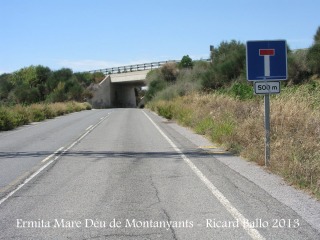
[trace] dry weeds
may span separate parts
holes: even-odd
[[[239,154],[251,161],[254,161],[260,165],[264,165],[264,123],[263,100],[255,100],[241,101],[225,95],[213,94],[193,94],[168,101],[159,101],[150,103],[149,107],[165,116],[170,116],[182,124],[193,128],[197,132],[205,135],[213,141],[222,145],[227,149]],[[313,97],[305,93],[304,88],[299,92],[289,92],[271,97],[271,163],[270,170],[282,176],[289,182],[301,188],[311,191],[320,199],[320,108],[316,103],[319,96]]]

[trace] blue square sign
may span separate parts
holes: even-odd
[[[285,40],[274,40],[270,41],[248,41],[246,47],[247,77],[248,81],[266,81],[283,80],[287,80],[287,45]]]

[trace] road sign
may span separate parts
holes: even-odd
[[[274,40],[270,41],[248,41],[247,44],[246,54],[247,60],[247,77],[248,81],[266,81],[283,80],[287,80],[287,46],[285,40]]]
[[[276,94],[280,93],[280,82],[273,82],[267,81],[269,82],[255,82],[254,85],[254,93],[257,94]]]

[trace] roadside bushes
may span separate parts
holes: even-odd
[[[149,89],[146,94],[147,98],[145,99],[148,101],[157,96],[167,99],[177,96],[182,96],[190,92],[203,90],[208,91],[221,88],[229,85],[241,76],[245,75],[245,45],[232,39],[232,42],[222,42],[218,48],[213,50],[211,55],[212,63],[201,61],[193,61],[188,55],[184,56],[178,65],[171,63],[167,64],[147,75],[147,80],[149,87]]]
[[[313,73],[316,74],[320,75],[320,28],[319,26],[316,33],[314,36],[314,43],[309,49],[307,55],[307,61]]]
[[[212,64],[212,68],[206,75],[206,82],[208,82],[210,78],[215,82],[214,87],[220,87],[229,83],[240,76],[240,75],[245,73],[246,55],[245,45],[243,43],[233,40],[229,42],[222,42],[219,47],[213,50],[211,54]]]
[[[270,170],[284,177],[288,182],[312,192],[320,199],[320,152],[319,148],[320,138],[320,84],[317,80],[298,87],[286,87],[280,95],[272,96],[271,101],[271,163]],[[193,128],[197,133],[205,135],[215,143],[220,144],[227,149],[261,165],[264,165],[264,124],[263,97],[257,97],[253,100],[243,100],[219,93],[196,93],[166,101],[162,100],[149,102],[147,106],[161,115],[169,119],[173,119],[183,125]]]
[[[46,102],[50,103],[54,102],[77,101],[83,101],[91,95],[86,89],[91,83],[97,83],[104,79],[104,73],[73,73],[72,69],[64,68],[59,70],[53,71],[46,67],[39,65],[37,66],[30,66],[19,70],[9,74],[4,74],[0,75],[0,104],[12,105],[15,104],[29,104],[41,102]]]
[[[307,60],[311,70],[314,74],[316,74],[320,75],[320,41],[318,42],[316,42],[309,50],[307,56]]]
[[[309,66],[307,60],[308,51],[306,50],[298,50],[294,52],[290,52],[288,55],[288,74],[289,82],[292,84],[300,84],[307,80],[312,74]]]
[[[27,124],[33,122],[43,121],[43,120],[52,118],[69,113],[74,112],[85,110],[91,110],[91,105],[87,103],[79,103],[74,101],[72,102],[63,103],[41,104],[32,104],[28,106],[25,106],[18,104],[12,107],[0,106],[0,131],[4,131],[13,129],[19,126]]]
[[[246,81],[245,56],[245,45],[234,40],[230,42],[222,42],[218,48],[212,50],[211,63],[195,63],[192,69],[179,69],[177,80],[173,83],[167,84],[153,94],[152,101],[147,103],[147,107],[169,119],[173,119],[183,125],[193,128],[197,133],[204,134],[214,142],[222,145],[227,149],[261,165],[264,165],[264,136],[263,97],[253,95],[252,83]],[[284,177],[288,182],[312,192],[320,199],[320,152],[319,148],[320,138],[320,56],[320,26],[314,38],[314,44],[311,48],[292,51],[288,50],[288,80],[282,83],[283,88],[280,95],[271,96],[271,163],[270,170]]]

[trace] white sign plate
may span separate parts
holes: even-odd
[[[279,94],[280,92],[280,82],[261,82],[259,81],[254,83],[254,93],[257,94]]]

